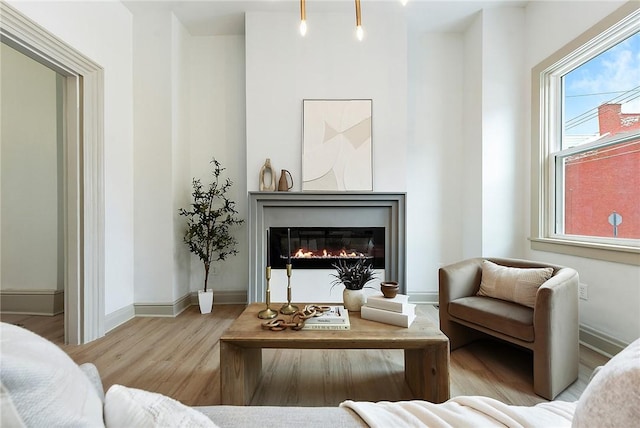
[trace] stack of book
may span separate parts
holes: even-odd
[[[370,296],[368,296],[366,304],[361,309],[361,318],[399,326],[408,328],[415,319],[415,313],[416,305],[408,302],[409,296],[400,294],[393,298],[386,298],[380,293]]]
[[[312,317],[306,320],[302,330],[315,330],[319,329],[330,330],[350,330],[350,324],[348,312],[343,306],[331,306],[331,310],[323,312],[320,316]]]

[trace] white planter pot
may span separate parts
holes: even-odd
[[[198,290],[198,297],[200,310],[202,314],[211,313],[212,309],[213,301],[213,290],[208,290],[205,292],[201,290]]]
[[[362,307],[366,301],[366,296],[363,289],[357,290],[351,290],[345,288],[343,291],[343,301],[345,309],[352,312],[360,312]]]

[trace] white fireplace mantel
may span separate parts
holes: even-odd
[[[406,292],[406,225],[406,193],[372,192],[249,192],[249,276],[248,299],[249,303],[265,301],[266,228],[275,227],[385,227],[385,270],[387,279],[392,278],[401,284],[401,292]]]

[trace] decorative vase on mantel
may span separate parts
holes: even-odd
[[[360,312],[362,307],[366,301],[366,297],[365,293],[363,289],[358,289],[354,290],[345,288],[343,291],[343,302],[345,309],[351,312]]]
[[[267,158],[264,165],[261,167],[259,175],[259,191],[276,191],[276,180],[274,171],[271,165],[270,158]]]

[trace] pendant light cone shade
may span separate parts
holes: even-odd
[[[303,37],[306,33],[307,31],[306,16],[306,7],[305,0],[300,0],[300,19],[301,17],[300,26],[300,32]]]
[[[355,0],[356,16],[356,35],[358,39],[358,40],[362,40],[364,36],[364,32],[362,28],[361,21],[361,9],[360,0]]]

